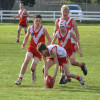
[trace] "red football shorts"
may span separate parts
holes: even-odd
[[[75,47],[74,49],[75,43],[71,43],[72,47],[72,52],[75,52]]]
[[[28,27],[28,22],[26,21],[22,21],[24,22],[19,22],[19,26],[26,27]]]
[[[72,54],[72,48],[68,48],[67,50],[66,48],[67,56],[69,57],[69,59]]]
[[[33,58],[34,56],[40,59],[39,60],[43,59],[42,58],[42,57],[38,51],[37,50],[37,49],[29,47],[27,48],[27,52],[31,52],[33,54]]]
[[[67,65],[68,61],[67,57],[61,57],[63,58],[58,58],[59,65],[62,66],[63,66],[64,63],[66,63]],[[48,59],[50,59],[54,61],[54,58],[52,57],[48,57]]]

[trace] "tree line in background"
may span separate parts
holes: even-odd
[[[84,3],[96,4],[100,4],[100,0],[62,0],[62,3],[81,3],[79,4]]]
[[[14,4],[16,0],[0,0],[0,9],[7,10],[11,10],[12,9]],[[23,4],[30,7],[34,6],[35,2],[35,0],[20,0]]]
[[[9,10],[11,10],[12,9],[14,4],[16,0],[0,0],[0,9]],[[62,3],[81,3],[79,4],[83,3],[87,3],[86,2],[88,3],[95,4],[100,4],[100,0],[61,0]],[[34,6],[35,2],[35,0],[19,0],[24,3],[24,5],[31,7]]]

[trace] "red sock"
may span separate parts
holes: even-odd
[[[22,80],[22,77],[20,77],[18,78]]]
[[[67,77],[67,79],[70,79],[70,77]]]
[[[80,76],[77,76],[77,80],[80,80]]]
[[[83,66],[83,62],[81,65],[81,69]]]

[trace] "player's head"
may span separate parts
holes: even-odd
[[[61,32],[62,32],[66,30],[66,21],[65,20],[61,20],[59,23],[59,28]]]
[[[19,4],[20,9],[23,9],[24,8],[24,4],[22,3]]]
[[[39,27],[41,25],[42,19],[41,15],[39,14],[35,14],[33,17],[33,22],[35,26]]]
[[[41,42],[41,43],[38,44],[37,49],[40,53],[42,56],[49,56],[48,48],[47,48],[45,44]]]
[[[70,11],[69,10],[68,6],[67,5],[63,5],[61,8],[61,13],[63,17],[67,17]]]
[[[54,81],[50,75],[47,75],[45,79],[45,83],[48,88],[53,88],[54,84]]]

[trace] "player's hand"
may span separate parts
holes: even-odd
[[[24,49],[25,48],[25,44],[22,44],[21,48]]]
[[[80,49],[79,48],[78,52],[81,58],[83,55]]]
[[[74,47],[74,48],[77,53],[79,49],[79,47],[76,43]]]
[[[14,19],[16,18],[14,17],[13,17]]]
[[[54,38],[55,37],[55,33],[53,33],[53,37],[51,38]]]

